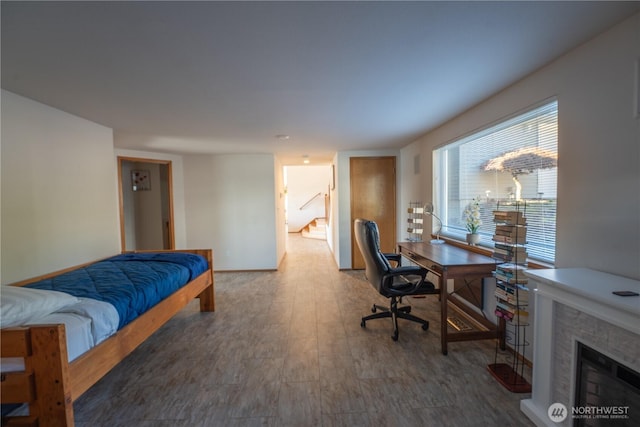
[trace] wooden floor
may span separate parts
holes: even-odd
[[[132,426],[489,426],[507,427],[532,425],[519,409],[519,400],[530,396],[510,393],[491,377],[485,366],[495,360],[495,344],[491,341],[451,343],[448,356],[441,355],[437,298],[404,300],[413,306],[413,312],[431,321],[430,331],[423,331],[418,324],[401,320],[399,342],[391,340],[392,325],[389,319],[369,321],[365,330],[360,327],[360,317],[369,314],[372,302],[387,303],[364,279],[360,271],[339,272],[325,241],[290,235],[286,259],[278,272],[216,273],[216,313],[199,313],[197,301],[189,305],[75,403],[76,424],[81,427]]]

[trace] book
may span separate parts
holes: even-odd
[[[528,311],[523,309],[523,307],[514,305],[502,300],[498,300],[496,304],[497,308],[499,308],[504,311],[507,312],[514,314],[514,315],[519,314],[528,314]]]
[[[519,302],[517,298],[513,295],[507,294],[501,291],[497,290],[496,289],[495,296],[498,298],[512,304],[517,305]]]
[[[508,311],[504,310],[499,307],[496,307],[495,312],[495,314],[497,317],[505,319],[507,321],[512,321],[514,314]]]
[[[494,222],[515,225],[526,225],[526,219],[523,214],[523,212],[517,211],[493,211],[494,218]]]
[[[500,254],[507,255],[511,255],[513,256],[518,255],[522,255],[525,257],[527,256],[527,252],[525,247],[512,246],[510,247],[504,248],[496,244],[493,250],[493,252]]]
[[[497,225],[495,228],[495,235],[514,237],[526,237],[527,231],[526,227],[510,225]]]
[[[527,269],[522,265],[511,263],[505,263],[497,266],[494,274],[506,279],[508,279],[504,281],[510,281],[510,279],[515,279],[516,282],[521,283],[525,283],[528,279],[524,272]]]
[[[513,313],[503,309],[497,306],[495,310],[495,315],[500,318],[504,319],[511,322],[515,320],[515,322],[523,324],[528,323],[528,312],[524,311],[524,312]]]
[[[529,313],[525,311],[523,312],[517,313],[514,320],[519,323],[523,324],[527,324],[529,320]]]
[[[526,269],[523,265],[511,263],[504,263],[496,266],[496,272],[511,277],[515,275],[520,275],[526,277],[524,273]]]
[[[517,271],[522,272],[526,270],[526,269],[527,268],[522,265],[511,263],[505,263],[497,266],[497,268],[503,271],[508,272],[515,272]]]
[[[511,251],[526,251],[526,247],[525,246],[509,244],[505,243],[495,243],[494,245],[494,249],[498,250]]]
[[[497,242],[515,244],[525,244],[526,242],[526,236],[508,236],[498,235],[494,234],[493,239],[493,241]]]
[[[529,301],[529,293],[527,288],[513,284],[509,284],[505,282],[497,282],[496,285],[495,296],[499,298],[503,299],[512,304],[517,305],[527,305]]]
[[[497,252],[493,252],[491,257],[499,261],[504,262],[515,262],[522,263],[526,262],[528,256],[526,252],[522,253],[521,252],[512,254],[505,254]]]
[[[494,249],[494,250],[491,256],[493,258],[505,262],[512,262],[520,264],[525,263],[528,255],[526,251],[506,251],[498,249]]]
[[[524,276],[513,276],[511,277],[497,273],[494,273],[494,277],[498,280],[502,281],[509,284],[528,284],[528,280],[529,279]]]

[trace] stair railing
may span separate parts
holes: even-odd
[[[310,199],[301,206],[300,206],[299,210],[302,210],[310,204],[318,197],[322,195],[322,192],[319,192],[316,194]]]

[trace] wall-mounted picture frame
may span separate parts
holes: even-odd
[[[151,190],[150,178],[150,174],[149,170],[131,170],[132,191],[147,191]]]

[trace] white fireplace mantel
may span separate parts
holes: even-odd
[[[612,325],[640,336],[640,296],[625,297],[614,295],[613,291],[632,291],[640,293],[640,281],[626,278],[585,268],[527,270],[526,273],[534,283],[535,290],[535,307],[532,385],[532,398],[521,401],[521,410],[538,426],[559,426],[547,416],[548,409],[552,402],[554,380],[553,369],[555,347],[554,334],[559,334],[554,323],[554,311],[557,304],[562,304]],[[572,400],[571,396],[567,396],[567,402]]]

